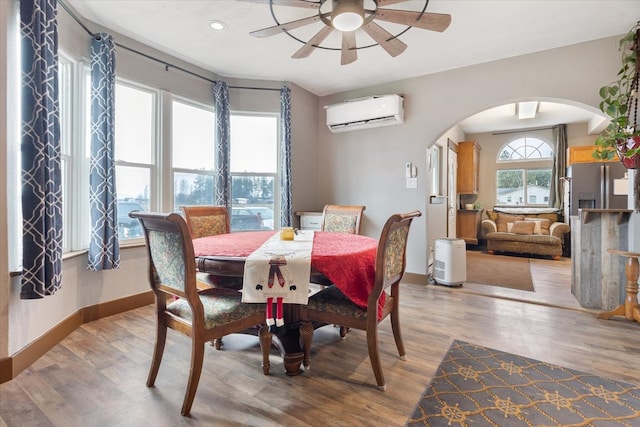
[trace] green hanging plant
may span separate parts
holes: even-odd
[[[638,43],[640,32],[640,20],[620,41],[619,50],[621,54],[622,65],[618,75],[619,79],[601,88],[599,94],[602,100],[599,106],[600,110],[611,118],[609,125],[600,135],[594,143],[597,147],[592,156],[599,160],[612,160],[617,154],[626,167],[634,167],[631,161],[625,162],[625,160],[640,155],[640,130],[637,123],[638,81],[640,73],[637,60],[639,48]]]

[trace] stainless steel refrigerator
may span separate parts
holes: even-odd
[[[627,195],[613,195],[614,183],[614,179],[619,179],[623,178],[627,169],[619,162],[595,162],[593,163],[575,163],[567,168],[567,175],[570,179],[569,215],[578,215],[578,209],[582,208],[599,209],[627,209]]]

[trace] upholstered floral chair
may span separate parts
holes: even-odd
[[[218,206],[204,205],[202,206],[180,206],[193,239],[209,236],[231,233],[230,220],[226,206]],[[200,274],[199,277],[202,282],[209,286],[219,286],[239,289],[242,285],[241,281],[236,278],[216,276],[209,274]],[[217,343],[217,347],[221,346],[221,341]]]
[[[359,234],[361,221],[363,213],[366,207],[364,206],[325,205],[323,212],[323,217],[321,227],[322,231],[336,232],[354,234]]]
[[[198,238],[215,235],[231,233],[230,220],[227,208],[225,206],[207,205],[195,205],[193,206],[180,206],[192,238]],[[223,287],[237,289],[242,288],[242,282],[236,278],[230,277],[223,277],[210,274],[199,273],[198,278],[200,279],[199,284],[200,289],[206,289],[210,287]],[[218,351],[223,345],[222,337],[213,341],[212,343]]]
[[[223,206],[180,206],[190,231],[192,238],[196,238],[227,233],[230,233],[230,221],[227,208]]]
[[[334,285],[327,287],[310,297],[307,305],[301,307],[302,324],[301,329],[304,356],[303,363],[306,368],[310,367],[310,353],[314,326],[312,322],[323,324],[335,324],[366,331],[369,356],[378,387],[382,390],[386,389],[378,348],[377,331],[378,324],[390,314],[393,333],[400,358],[405,361],[406,355],[400,329],[399,306],[399,284],[405,270],[407,238],[412,220],[422,214],[418,210],[405,214],[394,214],[386,222],[382,230],[378,245],[375,269],[375,282],[368,299],[367,307],[359,307],[350,300]],[[384,305],[379,308],[379,301],[384,301]]]
[[[321,231],[355,234],[359,234],[361,221],[363,213],[366,207],[362,205],[324,205],[321,227]],[[324,278],[320,277],[311,279],[311,281],[323,286],[328,286],[332,284]],[[344,326],[340,326],[340,335],[343,339],[348,332],[348,328]]]
[[[185,220],[179,214],[161,214],[137,211],[129,213],[130,217],[138,219],[143,227],[148,255],[148,272],[150,287],[155,294],[157,323],[155,345],[150,369],[146,385],[151,388],[154,384],[162,361],[168,327],[192,339],[192,351],[188,382],[181,410],[182,415],[189,416],[199,382],[204,358],[205,343],[232,333],[254,333],[258,325],[263,359],[263,374],[269,374],[269,353],[272,337],[265,323],[265,304],[247,304],[241,302],[241,294],[235,290],[223,288],[198,289],[197,283],[194,250],[191,236]],[[177,373],[174,369],[169,369],[168,373],[173,375]]]

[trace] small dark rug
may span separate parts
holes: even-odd
[[[497,286],[527,291],[534,291],[533,283],[531,275],[529,259],[502,255],[495,255],[472,251],[466,251],[467,278],[467,282]]]
[[[496,350],[455,340],[451,345],[429,386],[419,401],[405,426],[448,426],[471,427],[500,426],[640,426],[640,391],[639,387]]]

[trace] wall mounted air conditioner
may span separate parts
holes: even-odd
[[[396,94],[392,95],[375,96],[345,101],[340,103],[327,106],[326,111],[327,127],[333,132],[342,132],[352,130],[385,126],[395,125],[403,123],[404,119],[403,98]]]

